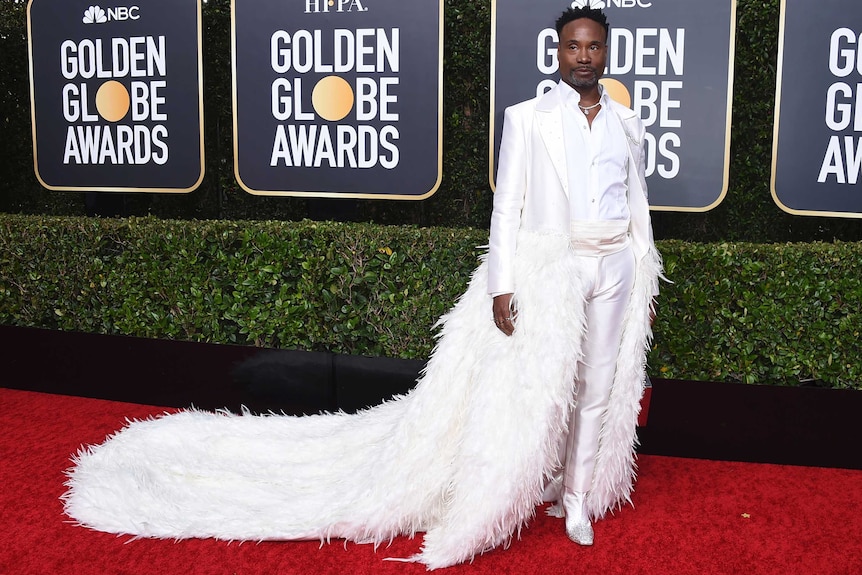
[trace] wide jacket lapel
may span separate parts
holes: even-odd
[[[622,128],[625,133],[628,146],[628,199],[631,216],[630,224],[635,252],[638,259],[647,254],[652,238],[647,191],[641,181],[638,169],[638,160],[641,155],[641,147],[643,143],[636,132],[636,126],[630,125],[629,121],[636,116],[634,112],[622,106],[615,106],[614,115],[619,121]]]
[[[559,101],[558,85],[540,98],[536,106],[536,123],[543,142],[563,189],[568,197],[568,175],[566,161],[562,114]]]

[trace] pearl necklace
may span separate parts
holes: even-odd
[[[589,115],[590,110],[595,108],[601,104],[601,101],[599,101],[594,104],[590,106],[585,107],[578,104],[579,109],[586,115]]]

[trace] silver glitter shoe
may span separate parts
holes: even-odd
[[[588,546],[593,545],[594,539],[594,532],[590,521],[585,509],[585,503],[586,493],[582,492],[566,492],[563,497],[563,507],[565,511],[565,520],[567,536],[574,542],[583,546]]]

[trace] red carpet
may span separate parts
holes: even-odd
[[[595,525],[596,543],[592,548],[581,548],[566,540],[561,520],[539,514],[508,550],[496,549],[470,563],[440,572],[497,574],[566,573],[613,574],[787,574],[859,575],[862,571],[862,471],[712,461],[642,455],[634,505]],[[170,541],[138,540],[95,532],[66,523],[60,498],[69,457],[83,443],[96,443],[123,425],[125,418],[141,418],[161,412],[161,408],[0,388],[0,486],[0,524],[3,528],[0,552],[0,575],[60,574],[164,575],[284,575],[318,573],[423,573],[421,565],[384,561],[385,556],[406,556],[418,550],[420,539],[397,538],[390,547],[377,549],[338,541],[321,547],[317,542],[287,543],[228,543],[209,540]]]

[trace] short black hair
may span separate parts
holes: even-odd
[[[609,33],[609,25],[606,16],[602,10],[585,7],[577,7],[575,8],[569,8],[563,12],[561,16],[556,20],[555,25],[558,36],[561,35],[564,26],[573,21],[582,18],[590,19],[600,24],[604,28],[606,41]]]

